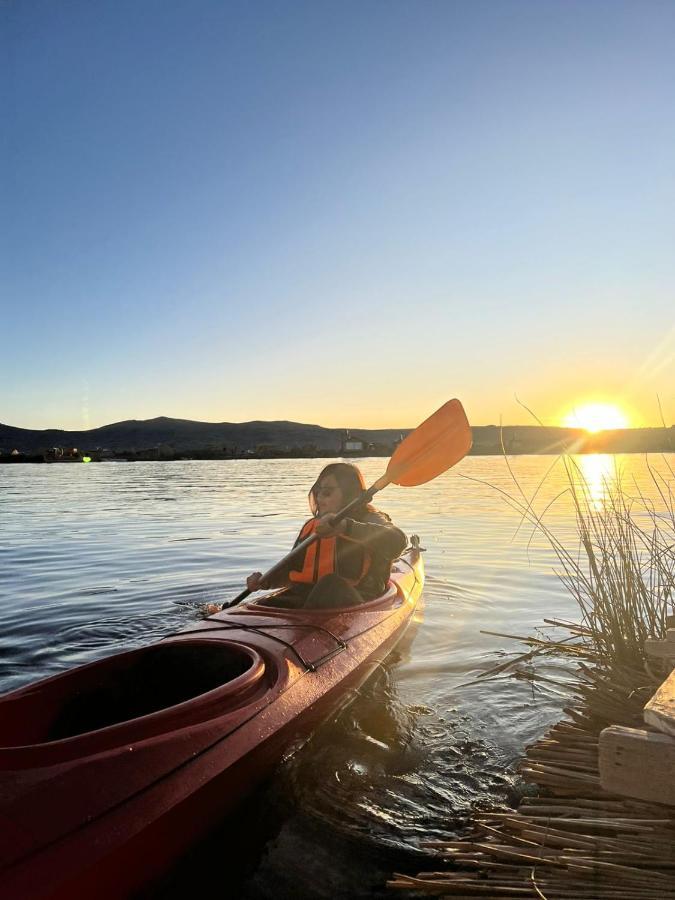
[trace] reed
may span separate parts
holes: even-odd
[[[634,485],[634,492],[627,489],[619,469],[611,483],[605,482],[602,503],[594,501],[579,466],[573,458],[563,458],[571,493],[582,555],[573,555],[556,541],[554,545],[561,567],[560,578],[578,604],[583,625],[602,662],[624,665],[640,666],[644,659],[644,643],[647,638],[665,636],[668,618],[672,614],[675,585],[675,508],[672,479],[667,480],[651,467],[649,471],[660,502],[657,506]]]
[[[648,470],[654,489],[647,498],[636,482],[626,485],[622,472],[616,465],[613,478],[604,480],[601,499],[591,488],[574,456],[560,457],[565,470],[567,486],[552,502],[557,502],[563,494],[570,496],[575,517],[578,542],[570,548],[544,520],[550,505],[539,514],[534,505],[543,481],[530,499],[526,496],[506,456],[505,461],[517,490],[515,495],[492,485],[519,514],[522,522],[532,525],[531,541],[536,533],[542,534],[554,549],[559,565],[556,573],[579,607],[580,621],[567,629],[577,635],[578,641],[556,649],[577,653],[580,644],[592,650],[596,663],[605,666],[619,665],[642,669],[644,664],[644,643],[647,638],[664,638],[675,599],[675,473],[664,456],[665,475],[648,463]]]

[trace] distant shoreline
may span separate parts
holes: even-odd
[[[93,460],[106,459],[145,460],[191,459],[302,458],[390,456],[400,442],[410,433],[410,429],[329,429],[314,425],[290,422],[209,423],[163,418],[150,420],[121,422],[88,431],[74,432],[53,430],[35,431],[0,424],[0,462],[40,461],[44,455],[54,460],[58,457],[68,457],[69,462],[87,455]],[[545,426],[488,426],[472,427],[473,442],[472,455],[557,455],[563,453],[639,453],[675,451],[675,427],[624,429],[592,433],[579,429]]]
[[[370,458],[389,458],[390,453],[345,454],[322,452],[311,454],[284,453],[281,452],[267,455],[262,455],[254,453],[238,455],[227,455],[189,454],[164,457],[141,453],[137,454],[122,454],[104,459],[89,458],[87,463],[116,463],[159,462],[166,463],[192,461],[217,461],[221,462],[281,459],[348,459],[358,460]],[[675,449],[644,450],[640,449],[628,450],[599,450],[586,448],[573,450],[557,449],[535,451],[529,450],[471,450],[468,455],[473,457],[526,456],[594,455],[634,455],[675,453]],[[42,455],[20,455],[14,457],[8,456],[0,456],[0,464],[13,465],[31,464],[64,465],[64,462],[46,461]],[[77,462],[81,464],[84,460],[73,460],[66,464]]]

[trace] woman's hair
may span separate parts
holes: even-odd
[[[323,479],[327,476],[333,475],[342,493],[343,502],[345,506],[356,498],[367,488],[362,474],[356,465],[341,462],[330,464],[324,467],[311,489],[308,496],[309,504],[312,512],[315,516],[317,512],[316,490]],[[353,517],[357,518],[367,512],[375,512],[375,509],[369,502],[353,511]]]

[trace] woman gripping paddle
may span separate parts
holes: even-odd
[[[377,597],[385,591],[393,560],[403,552],[407,542],[404,533],[395,526],[387,515],[366,502],[351,511],[350,516],[334,524],[335,514],[365,493],[365,482],[359,469],[350,463],[331,463],[323,469],[309,493],[309,504],[313,515],[302,527],[294,547],[313,535],[317,538],[289,561],[286,566],[265,580],[261,572],[253,572],[247,579],[247,590],[251,592],[272,587],[288,587],[280,601],[284,607],[305,608],[324,608],[353,606]]]
[[[284,558],[274,565],[263,575],[257,572],[248,577],[249,586],[228,602],[224,602],[220,608],[224,610],[239,604],[255,590],[276,584],[280,572],[284,577],[281,584],[286,584],[286,573],[296,572],[307,573],[309,569],[308,559],[321,570],[321,558],[315,549],[313,557],[306,552],[322,535],[316,531],[326,525],[333,534],[324,531],[323,540],[340,537],[338,527],[342,520],[352,516],[357,523],[386,525],[388,517],[383,521],[373,522],[362,521],[363,515],[356,512],[368,506],[374,495],[392,483],[406,488],[426,483],[446,471],[464,457],[471,447],[471,429],[460,401],[454,398],[447,402],[409,434],[397,447],[389,461],[386,471],[366,490],[360,492],[328,521],[319,521],[316,516],[305,525],[295,546]],[[303,555],[303,567],[299,570],[287,565]],[[208,604],[206,609],[208,616],[214,612],[215,604]],[[363,486],[363,479],[358,472],[358,483]],[[308,583],[319,583],[317,578]],[[324,515],[330,514],[326,508]],[[312,599],[318,601],[316,594]]]

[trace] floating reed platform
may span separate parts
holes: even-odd
[[[461,900],[465,898],[538,898],[546,900],[648,900],[675,898],[675,807],[608,794],[602,789],[598,767],[599,732],[612,724],[644,729],[643,708],[664,677],[624,666],[604,667],[580,626],[567,627],[581,642],[574,645],[564,643],[565,653],[576,659],[576,681],[571,685],[575,700],[564,710],[569,719],[555,725],[539,740],[527,748],[519,769],[524,780],[540,789],[537,795],[524,798],[518,808],[475,812],[467,834],[456,840],[426,842],[422,846],[439,854],[439,870],[422,872],[416,876],[394,875],[388,887]],[[564,644],[525,638],[533,649],[507,664],[511,666],[542,652],[562,649]],[[516,669],[513,674],[537,680],[538,675]],[[506,667],[503,663],[491,673]]]

